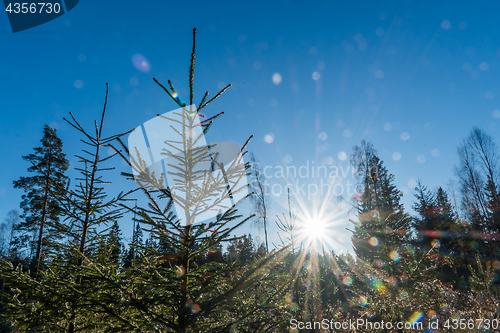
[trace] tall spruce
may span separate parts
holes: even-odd
[[[74,190],[69,191],[68,195],[60,198],[63,205],[66,224],[58,230],[71,242],[59,243],[60,251],[65,256],[56,256],[53,260],[54,264],[62,273],[53,277],[59,281],[67,276],[71,277],[73,291],[66,294],[61,298],[71,305],[65,315],[65,329],[70,333],[80,330],[88,325],[86,321],[88,317],[94,314],[104,320],[101,313],[106,310],[109,305],[93,300],[90,294],[101,292],[109,288],[110,278],[117,275],[120,267],[119,258],[121,247],[120,231],[117,221],[122,218],[124,211],[120,204],[131,191],[124,191],[112,196],[107,195],[105,188],[106,182],[103,177],[103,172],[115,170],[106,163],[119,153],[105,155],[104,150],[115,140],[131,132],[104,136],[104,125],[108,102],[108,85],[107,83],[103,109],[99,120],[95,120],[93,131],[86,130],[70,112],[71,120],[64,119],[83,136],[82,142],[88,146],[78,156],[81,167],[75,169],[80,172],[79,182]],[[98,253],[104,243],[107,255],[100,263],[92,255]],[[88,315],[83,314],[81,308],[83,304],[94,304],[86,309]],[[103,324],[95,323],[94,328]]]
[[[457,282],[457,276],[460,277],[468,273],[467,264],[460,258],[467,257],[474,257],[475,253],[469,254],[466,247],[462,246],[460,238],[465,237],[465,229],[459,225],[453,213],[451,204],[449,201],[447,193],[440,186],[434,194],[425,187],[419,179],[415,188],[415,194],[416,201],[413,206],[414,210],[420,215],[414,218],[414,227],[418,235],[416,243],[421,253],[431,250],[438,256],[433,259],[446,258],[435,272],[435,276],[446,282]]]
[[[143,247],[143,233],[139,223],[137,223],[133,231],[132,241],[131,242],[124,261],[124,268],[128,268],[132,265],[134,260],[138,258],[139,254],[139,250]],[[154,248],[153,244],[147,242],[146,247]]]
[[[457,241],[463,234],[463,229],[453,212],[453,209],[447,193],[442,187],[439,187],[435,197],[436,213],[438,221],[438,227],[442,232],[442,236],[439,240],[444,250],[448,252],[452,251],[457,252],[459,247]]]
[[[423,251],[428,251],[432,246],[433,239],[437,238],[437,231],[439,227],[438,224],[436,200],[432,192],[428,190],[426,186],[418,179],[414,195],[416,200],[412,208],[421,216],[415,218],[414,227],[418,235],[417,240]]]
[[[115,220],[112,225],[107,236],[107,246],[110,250],[110,258],[113,263],[118,263],[120,259],[120,255],[122,254],[123,248],[124,246],[122,242],[121,231],[119,227],[118,222]]]
[[[183,102],[170,80],[167,88],[154,79],[179,109],[177,115],[180,119],[163,118],[166,130],[172,126],[172,121],[181,124],[176,141],[165,141],[164,155],[179,161],[177,165],[168,170],[180,182],[176,187],[185,197],[163,185],[166,175],[153,173],[134,147],[127,147],[122,141],[123,156],[135,173],[124,173],[128,178],[138,180],[149,203],[147,207],[128,208],[137,215],[137,221],[158,241],[158,250],[151,250],[147,256],[142,256],[125,272],[129,276],[119,288],[123,301],[115,306],[114,313],[127,313],[130,317],[121,324],[123,329],[148,327],[150,331],[181,332],[221,332],[233,330],[252,331],[268,331],[278,325],[276,318],[272,319],[265,313],[276,308],[279,302],[275,296],[282,290],[278,287],[266,294],[261,291],[274,281],[273,288],[277,285],[268,267],[276,258],[276,250],[259,260],[247,261],[246,265],[238,261],[226,263],[218,260],[206,260],[210,253],[219,253],[223,245],[232,240],[231,234],[238,228],[252,219],[253,215],[245,217],[237,213],[237,207],[248,195],[235,201],[232,205],[224,209],[219,199],[213,200],[208,199],[227,195],[232,198],[243,189],[240,180],[247,176],[249,165],[243,161],[250,138],[243,145],[229,166],[218,159],[218,154],[212,154],[208,148],[217,148],[218,143],[206,147],[193,146],[223,112],[200,121],[202,131],[197,131],[196,119],[203,110],[231,86],[226,87],[211,99],[207,99],[208,92],[204,94],[197,109],[193,108],[196,29],[193,32],[193,44],[189,74],[189,105]],[[197,221],[197,216],[208,210],[219,212],[216,216],[202,221]],[[222,173],[214,173],[214,169],[202,166],[207,162]],[[174,210],[174,203],[180,205],[181,211]],[[131,311],[129,304],[134,304],[135,311]]]
[[[401,200],[402,194],[394,184],[395,175],[390,174],[379,158],[372,144],[363,140],[360,145],[355,147],[351,160],[353,167],[357,169],[357,173],[363,186],[363,195],[358,204],[357,213],[358,219],[352,237],[353,246],[357,256],[368,264],[383,263],[390,263],[392,250],[398,252],[409,245],[410,231],[410,217],[404,212]]]
[[[61,332],[89,331],[112,325],[118,315],[113,316],[108,314],[116,296],[112,291],[116,284],[115,280],[109,281],[120,272],[120,267],[113,256],[113,246],[108,243],[110,231],[118,235],[114,222],[121,218],[123,209],[117,205],[128,193],[120,193],[110,198],[104,190],[105,182],[101,172],[114,169],[104,164],[115,155],[104,155],[103,151],[111,141],[126,133],[104,137],[103,132],[108,95],[108,87],[106,84],[106,95],[103,110],[99,121],[94,121],[94,129],[87,132],[71,114],[72,120],[67,122],[84,136],[82,141],[87,147],[78,156],[81,167],[75,169],[81,172],[74,189],[69,188],[50,177],[48,183],[53,185],[49,188],[49,193],[58,202],[63,221],[46,220],[46,225],[62,239],[53,242],[47,253],[48,260],[42,264],[35,279],[22,270],[14,268],[11,262],[0,261],[2,272],[11,291],[3,298],[7,308],[6,316],[20,331]]]
[[[29,248],[34,250],[31,267],[34,272],[38,269],[39,263],[42,257],[42,248],[46,241],[58,235],[54,230],[46,225],[49,223],[58,223],[60,219],[61,207],[58,201],[54,196],[53,191],[54,187],[64,191],[68,177],[63,175],[70,165],[63,150],[63,144],[61,140],[57,135],[56,130],[45,124],[43,131],[43,136],[41,140],[41,146],[34,148],[34,153],[22,157],[32,165],[27,169],[34,176],[22,177],[13,183],[15,188],[23,189],[26,193],[22,197],[21,207],[23,211],[22,217],[23,221],[16,226],[17,235],[14,239],[14,248],[19,249],[23,248],[25,244],[29,244]]]
[[[401,202],[402,194],[394,184],[395,176],[390,174],[377,155],[376,151],[370,143],[362,141],[360,145],[355,147],[351,161],[364,188],[363,195],[358,202],[358,217],[352,237],[353,246],[357,257],[355,269],[346,269],[353,286],[352,290],[362,297],[363,302],[359,308],[359,316],[370,316],[372,321],[388,320],[393,322],[405,320],[415,311],[415,307],[425,306],[435,307],[438,302],[436,295],[439,286],[428,282],[434,277],[428,272],[436,269],[437,265],[432,258],[434,248],[421,252],[416,250],[412,243],[411,217],[405,212]],[[411,302],[403,295],[411,295]]]

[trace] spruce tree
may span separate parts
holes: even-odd
[[[441,232],[442,237],[439,238],[442,248],[448,252],[455,252],[459,250],[459,246],[457,240],[461,238],[463,234],[463,231],[453,212],[453,209],[447,193],[442,187],[439,187],[436,193],[435,199],[436,213],[438,228]]]
[[[461,246],[461,238],[465,236],[464,229],[460,228],[453,213],[447,194],[440,186],[434,194],[430,191],[419,180],[415,189],[415,197],[417,200],[412,207],[421,215],[415,218],[414,228],[416,229],[418,236],[416,243],[421,253],[428,252],[431,248],[433,253],[429,258],[442,262],[434,271],[434,276],[438,277],[441,281],[450,282],[458,282],[457,276],[461,277],[468,274],[467,263],[460,259],[464,256],[470,256],[467,252],[466,247]],[[432,265],[432,262],[426,260],[425,264]],[[476,255],[472,253],[472,258]]]
[[[26,193],[22,197],[21,207],[23,211],[22,217],[23,221],[16,226],[17,235],[14,239],[14,248],[18,250],[24,247],[25,244],[29,244],[29,248],[34,250],[31,267],[35,272],[38,268],[38,264],[42,257],[42,247],[56,235],[50,227],[46,228],[48,223],[58,223],[60,219],[61,208],[60,204],[53,194],[53,188],[64,190],[67,178],[64,174],[70,164],[62,150],[63,144],[61,140],[57,135],[56,130],[45,124],[43,131],[43,136],[41,140],[41,146],[34,148],[34,153],[22,157],[32,165],[27,170],[34,176],[22,177],[13,183],[15,188],[23,189]]]
[[[250,234],[234,239],[228,246],[228,260],[233,261],[237,260],[242,264],[247,264],[253,261],[255,253],[255,249],[252,238]]]
[[[415,218],[414,227],[418,235],[417,239],[422,251],[428,251],[432,246],[432,241],[437,238],[438,234],[436,232],[439,222],[436,215],[437,211],[436,200],[431,192],[418,180],[414,195],[417,201],[413,205],[414,210],[420,214],[420,218]]]
[[[189,72],[189,95],[184,102],[177,93],[172,83],[168,80],[168,88],[154,79],[179,109],[175,119],[165,116],[165,131],[175,123],[180,124],[177,140],[165,142],[164,156],[175,160],[167,163],[171,168],[166,174],[156,174],[151,170],[136,147],[127,147],[122,141],[123,156],[134,172],[124,174],[139,183],[149,203],[147,207],[128,208],[137,215],[137,219],[158,243],[158,248],[139,258],[126,272],[128,279],[118,287],[123,299],[115,308],[116,313],[127,313],[130,317],[120,326],[124,329],[147,327],[150,331],[181,332],[199,331],[214,332],[235,330],[250,331],[267,331],[279,324],[265,313],[277,307],[279,303],[276,297],[280,290],[268,267],[276,258],[276,250],[260,260],[249,261],[245,256],[246,265],[236,262],[225,262],[206,260],[209,254],[220,252],[222,245],[232,241],[230,235],[238,228],[252,219],[253,215],[246,217],[238,214],[237,207],[248,195],[238,199],[238,192],[245,190],[240,181],[248,172],[249,164],[244,162],[243,157],[251,137],[247,140],[229,165],[221,160],[218,153],[212,153],[220,143],[202,147],[195,147],[201,136],[207,133],[214,120],[224,113],[219,113],[196,124],[197,118],[202,116],[199,112],[203,110],[231,86],[227,86],[210,100],[206,92],[197,108],[193,106],[194,89],[195,43],[194,37]],[[202,221],[197,221],[197,216],[208,210],[219,212],[216,216]],[[164,180],[170,174],[180,181],[174,186],[164,187]],[[224,207],[220,197],[235,198],[230,206]],[[131,303],[135,310],[129,311]],[[202,166],[208,162],[209,168]]]
[[[356,254],[360,259],[371,265],[384,265],[391,262],[391,253],[400,251],[409,245],[410,229],[410,217],[404,212],[401,200],[402,194],[394,185],[394,175],[390,174],[378,157],[371,143],[362,141],[360,146],[356,146],[351,161],[353,165],[358,171],[363,189],[363,195],[358,204],[357,212],[358,218],[352,237],[353,246]]]
[[[118,222],[115,220],[112,225],[107,236],[107,247],[111,250],[111,254],[110,258],[112,262],[117,263],[118,263],[120,259],[120,255],[122,254],[122,249],[124,246],[122,242],[121,231],[119,227]]]
[[[6,316],[19,330],[30,331],[72,332],[91,330],[113,326],[120,314],[113,315],[109,308],[115,302],[110,298],[117,297],[114,291],[120,266],[113,254],[119,235],[115,222],[122,217],[123,209],[116,204],[125,199],[128,192],[109,198],[104,190],[104,182],[101,172],[114,169],[105,166],[105,162],[115,155],[103,156],[103,151],[111,141],[124,134],[112,135],[106,138],[103,133],[108,94],[108,88],[106,84],[106,97],[100,121],[93,122],[95,129],[87,132],[71,114],[72,120],[67,122],[83,135],[83,143],[92,148],[82,149],[82,154],[78,155],[82,166],[76,169],[82,173],[78,183],[73,190],[57,182],[58,177],[48,179],[50,186],[49,193],[59,205],[63,221],[46,220],[47,227],[60,239],[52,243],[46,254],[48,260],[42,263],[35,279],[19,268],[14,268],[11,263],[0,261],[2,273],[10,290],[4,299],[7,309]]]
[[[132,191],[122,192],[110,197],[105,190],[106,182],[103,177],[103,172],[115,170],[107,164],[118,152],[105,157],[103,150],[110,147],[110,143],[130,132],[104,136],[104,125],[108,102],[108,85],[107,83],[103,109],[99,120],[94,121],[94,129],[88,132],[70,112],[71,120],[64,119],[83,136],[82,142],[91,148],[82,149],[82,153],[78,156],[81,167],[75,169],[81,172],[77,186],[59,199],[62,204],[66,224],[60,226],[58,230],[69,242],[58,243],[59,250],[53,254],[52,270],[48,270],[47,276],[64,285],[63,289],[70,288],[68,292],[61,295],[61,301],[67,303],[67,312],[63,313],[65,326],[68,333],[72,333],[85,327],[89,327],[88,320],[94,316],[102,321],[112,322],[120,315],[103,317],[102,313],[110,312],[109,303],[97,301],[92,294],[97,294],[106,299],[106,290],[113,290],[114,280],[120,272],[120,254],[122,245],[118,223],[125,211],[120,205]],[[90,327],[97,327],[105,325],[105,323],[96,321]],[[107,297],[117,297],[113,293]],[[49,290],[54,287],[51,283]],[[102,255],[104,249],[106,256]]]
[[[357,300],[359,315],[366,315],[375,321],[386,320],[394,322],[406,320],[418,307],[434,308],[438,301],[437,296],[438,284],[429,283],[431,276],[428,271],[434,269],[436,265],[431,258],[432,250],[420,252],[416,251],[412,243],[411,217],[404,210],[401,200],[402,195],[394,184],[394,175],[390,174],[379,158],[373,146],[363,140],[360,146],[355,146],[352,162],[364,187],[363,196],[358,203],[358,217],[352,237],[353,245],[357,257],[356,266],[345,270],[352,282],[352,291],[359,296]]]
[[[487,201],[487,208],[490,213],[488,219],[488,223],[487,225],[492,237],[489,241],[486,247],[489,253],[485,254],[493,260],[500,258],[500,237],[497,235],[500,235],[500,194],[497,187],[495,182],[489,177],[488,178],[485,190]]]
[[[129,192],[110,197],[105,193],[102,171],[111,170],[103,163],[114,156],[102,157],[103,151],[111,142],[124,134],[105,137],[103,131],[108,92],[100,121],[95,121],[95,132],[85,130],[75,118],[68,122],[84,136],[83,142],[91,147],[78,156],[82,163],[80,181],[74,190],[62,191],[53,187],[51,194],[57,194],[65,223],[50,224],[62,238],[49,253],[50,259],[40,267],[39,278],[34,278],[4,260],[0,260],[1,273],[6,279],[9,292],[4,301],[8,309],[6,317],[21,330],[29,330],[73,333],[78,331],[139,332],[184,332],[271,331],[283,326],[288,319],[278,311],[283,307],[282,292],[290,282],[273,271],[279,265],[278,256],[286,251],[286,247],[246,264],[200,260],[212,252],[222,252],[222,246],[230,242],[236,229],[254,217],[238,215],[237,207],[247,196],[237,199],[213,218],[193,223],[198,212],[196,204],[214,194],[238,198],[239,180],[246,176],[249,165],[242,160],[249,140],[241,147],[230,167],[210,151],[216,146],[193,148],[194,115],[212,103],[224,90],[211,99],[205,94],[197,110],[185,105],[177,95],[171,83],[169,90],[157,82],[180,108],[182,153],[179,157],[183,164],[173,171],[178,178],[185,180],[184,199],[180,194],[160,185],[164,176],[151,173],[145,161],[130,153],[121,140],[123,151],[115,148],[137,172],[141,185],[151,184],[140,189],[148,201],[148,206],[128,207],[124,202]],[[123,209],[128,209],[136,214],[137,220],[154,239],[149,244],[158,243],[157,248],[147,249],[128,269],[124,269],[113,253],[119,241],[118,221],[123,215]],[[193,40],[190,74],[190,101],[192,106],[195,49]],[[174,205],[176,199],[183,206],[186,219],[182,224]],[[196,177],[212,177],[206,186],[191,186]],[[202,122],[203,133],[207,132],[217,115]],[[195,168],[197,163],[210,161],[209,168]],[[216,200],[210,203],[215,207],[221,202]],[[221,171],[214,174],[214,168]]]
[[[134,260],[138,258],[139,254],[139,250],[143,247],[143,234],[142,229],[138,223],[137,223],[133,232],[132,240],[130,244],[124,260],[124,267],[127,268],[132,265]],[[153,244],[146,242],[146,248],[154,248]]]

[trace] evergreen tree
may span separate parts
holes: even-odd
[[[123,321],[121,329],[148,327],[152,331],[167,331],[184,332],[195,331],[212,332],[236,330],[249,331],[267,331],[277,325],[276,320],[271,318],[265,313],[277,307],[278,303],[274,297],[279,291],[279,287],[263,298],[261,291],[274,279],[268,267],[275,258],[275,253],[243,266],[239,264],[200,260],[211,252],[219,250],[222,244],[232,241],[230,235],[254,216],[243,217],[237,213],[237,207],[246,197],[236,200],[236,194],[243,189],[238,181],[246,176],[249,165],[242,160],[249,138],[228,166],[219,159],[219,154],[209,153],[220,144],[211,145],[212,149],[193,146],[222,113],[202,121],[199,126],[195,123],[200,111],[209,105],[227,89],[229,85],[208,101],[206,92],[196,110],[193,105],[193,92],[195,53],[194,38],[189,75],[189,106],[182,101],[170,80],[168,89],[155,80],[180,109],[177,113],[178,119],[165,118],[182,126],[177,130],[178,140],[166,142],[164,154],[179,163],[169,172],[180,182],[171,192],[172,184],[165,188],[164,183],[165,175],[152,172],[135,147],[122,146],[127,153],[124,157],[134,171],[125,175],[137,181],[149,201],[148,207],[134,209],[137,219],[158,242],[158,250],[138,259],[125,273],[128,277],[116,292],[124,299],[115,306],[112,313],[127,314],[127,321]],[[197,216],[208,210],[219,211],[218,215],[205,221],[197,221]],[[235,201],[228,207],[221,206],[222,201],[216,198],[227,195]],[[180,205],[181,211],[174,212],[174,204]],[[139,311],[131,311],[129,304]],[[214,177],[214,169],[220,171]],[[171,124],[165,122],[166,129]]]
[[[210,262],[219,263],[227,263],[226,259],[227,255],[226,256],[223,252],[222,244],[218,244],[220,245],[215,245],[212,249],[206,252],[199,255],[199,256],[193,261],[200,265],[205,264]]]
[[[241,237],[235,238],[228,246],[228,261],[239,261],[240,264],[247,264],[252,262],[255,254],[255,250],[252,237],[248,234]]]
[[[412,207],[419,213],[420,217],[416,217],[414,225],[419,235],[417,243],[422,253],[429,251],[432,247],[434,253],[430,256],[431,260],[436,260],[443,263],[434,272],[435,276],[446,282],[453,282],[458,283],[458,281],[468,275],[467,261],[462,260],[465,257],[474,257],[476,253],[469,253],[467,246],[463,246],[461,238],[466,237],[465,229],[460,227],[453,213],[446,191],[439,187],[435,194],[430,192],[419,180],[415,189],[415,196],[417,200]],[[432,265],[428,260],[425,264]]]
[[[143,246],[143,234],[142,229],[139,224],[140,223],[137,223],[133,232],[132,241],[129,246],[126,257],[125,258],[124,267],[127,268],[131,266],[134,260],[138,258],[138,250],[142,248]],[[154,245],[150,243],[146,243],[146,248],[154,248]]]
[[[417,239],[423,252],[432,248],[432,241],[438,237],[437,231],[439,227],[438,225],[436,200],[431,192],[418,180],[414,195],[417,201],[413,205],[414,210],[420,214],[420,218],[415,218],[414,227],[418,235]]]
[[[142,229],[139,224],[138,222],[133,233],[132,244],[134,244],[139,247],[142,247],[143,245],[143,234]]]
[[[440,278],[444,281],[453,283],[454,287],[459,287],[461,281],[465,281],[470,275],[469,265],[474,262],[477,255],[477,251],[471,248],[467,240],[471,235],[470,231],[462,225],[453,212],[452,206],[448,198],[446,191],[439,187],[435,196],[436,215],[435,216],[438,222],[439,237],[435,237],[439,242],[435,244],[443,264],[440,271]]]
[[[368,316],[374,321],[387,320],[395,322],[405,320],[420,306],[435,307],[439,300],[437,296],[438,284],[429,282],[433,276],[432,272],[440,264],[431,257],[434,253],[432,248],[427,251],[417,252],[412,243],[411,217],[404,210],[401,201],[402,193],[394,186],[394,175],[390,174],[377,155],[373,146],[363,140],[360,146],[355,147],[352,162],[364,187],[363,196],[358,203],[358,217],[352,237],[353,245],[357,258],[355,266],[344,269],[353,292],[359,296],[358,316]],[[425,201],[430,199],[427,194],[423,196]]]
[[[436,198],[435,202],[436,208],[436,216],[438,220],[438,228],[442,233],[442,237],[439,239],[442,247],[448,251],[458,251],[459,247],[457,243],[457,239],[458,239],[463,235],[463,231],[458,222],[453,212],[453,209],[450,201],[449,200],[447,192],[441,188],[440,186],[436,192]]]
[[[487,225],[492,237],[490,239],[487,244],[486,249],[486,255],[493,260],[500,258],[500,194],[497,187],[495,182],[488,176],[487,184],[485,190],[487,201],[487,207],[489,212],[490,212]]]
[[[62,150],[63,144],[57,135],[56,130],[45,124],[43,131],[43,136],[41,140],[41,146],[34,148],[34,153],[22,157],[32,165],[27,170],[35,175],[28,177],[22,177],[13,183],[15,188],[23,189],[26,193],[22,198],[21,207],[23,211],[22,217],[23,221],[16,226],[17,235],[14,239],[14,248],[18,250],[22,249],[25,244],[29,244],[29,248],[34,250],[34,255],[32,263],[32,268],[35,272],[38,268],[38,263],[42,257],[42,247],[56,235],[52,228],[47,228],[47,223],[59,223],[61,209],[60,204],[53,194],[53,188],[57,188],[60,191],[65,189],[67,178],[64,174],[70,164]]]
[[[154,237],[153,237],[151,233],[147,239],[146,238],[145,247],[147,249],[153,249],[158,250],[158,246],[156,241]]]
[[[355,147],[351,162],[358,171],[363,188],[363,196],[358,205],[358,219],[352,237],[353,247],[358,258],[371,265],[384,266],[392,261],[391,256],[400,255],[409,244],[410,234],[410,218],[404,211],[401,202],[402,193],[394,186],[394,175],[390,174],[376,154],[372,144],[363,140],[360,146]]]
[[[106,184],[102,177],[101,172],[114,169],[105,167],[104,163],[115,155],[103,157],[102,150],[123,133],[105,138],[102,133],[109,89],[106,89],[106,97],[100,121],[94,121],[95,131],[86,131],[71,114],[73,121],[67,122],[84,135],[83,142],[93,149],[86,148],[79,157],[83,167],[77,169],[81,174],[80,182],[74,190],[57,183],[57,174],[54,182],[50,178],[48,183],[53,184],[49,189],[49,195],[59,202],[60,213],[64,218],[64,223],[54,220],[46,220],[47,227],[62,240],[53,242],[47,252],[47,260],[43,262],[35,279],[20,269],[15,269],[11,263],[0,260],[0,265],[10,291],[4,299],[7,309],[6,317],[19,329],[24,331],[63,332],[72,333],[76,331],[89,330],[112,326],[116,320],[116,316],[110,315],[110,308],[117,296],[113,291],[117,283],[115,279],[120,272],[118,263],[112,252],[117,249],[108,246],[110,237],[115,246],[119,239],[119,230],[115,222],[123,215],[123,209],[117,204],[125,199],[128,193],[121,193],[114,197],[108,198],[102,185]],[[107,231],[103,226],[110,226]]]
[[[122,242],[121,231],[119,227],[118,223],[115,219],[111,228],[107,238],[107,246],[110,250],[110,258],[112,262],[117,263],[119,262],[120,256],[122,252],[122,249],[124,246]]]
[[[499,199],[500,195],[497,187],[495,182],[489,177],[486,184],[485,191],[487,201],[486,205],[490,213],[490,228],[494,231],[500,231],[500,201]]]

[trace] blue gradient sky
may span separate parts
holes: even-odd
[[[106,129],[110,134],[131,129],[161,113],[176,107],[153,81],[153,77],[164,83],[171,79],[182,97],[186,97],[192,27],[198,28],[195,85],[195,101],[197,105],[206,89],[213,96],[222,85],[233,83],[227,93],[205,111],[209,116],[221,111],[227,112],[208,134],[208,141],[233,141],[241,144],[251,135],[256,136],[249,147],[264,166],[305,165],[308,161],[317,165],[340,165],[347,168],[352,147],[362,139],[372,141],[390,171],[396,175],[396,183],[405,193],[405,205],[409,209],[413,198],[410,189],[418,177],[432,189],[448,182],[453,175],[453,165],[457,162],[456,148],[474,124],[480,126],[498,140],[500,88],[498,84],[500,57],[500,30],[498,24],[498,5],[494,2],[476,2],[461,6],[454,1],[430,2],[415,1],[395,2],[352,1],[346,2],[251,1],[192,2],[138,1],[108,2],[86,0],[58,19],[24,32],[11,34],[6,13],[0,14],[0,90],[2,98],[0,132],[2,162],[0,166],[0,218],[19,206],[22,191],[13,189],[12,182],[25,174],[28,164],[20,159],[39,144],[44,123],[56,127],[65,144],[65,152],[71,156],[80,148],[77,133],[61,120],[70,110],[89,128],[102,109],[106,81],[111,85]],[[149,72],[136,68],[131,59],[139,53],[150,63]],[[284,212],[282,195],[273,197],[271,217]],[[294,198],[293,205],[299,209],[314,211],[316,206],[304,198]],[[348,248],[347,222],[343,221],[335,228]],[[112,174],[113,188],[119,188],[125,180]],[[326,204],[332,213],[337,209],[337,201],[331,197]],[[130,237],[130,226],[123,225],[124,236]],[[266,134],[274,138],[271,144],[264,140]],[[273,81],[273,73],[279,73],[280,80]],[[318,207],[324,198],[313,199]],[[341,161],[343,151],[348,159]]]

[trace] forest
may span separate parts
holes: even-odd
[[[384,331],[407,332],[415,331],[492,332],[500,328],[499,308],[500,294],[500,152],[491,135],[476,126],[457,148],[456,183],[451,187],[445,184],[435,190],[428,188],[422,179],[413,190],[414,198],[411,209],[402,205],[402,192],[395,185],[395,178],[370,142],[362,141],[353,148],[350,160],[363,194],[348,199],[352,204],[352,253],[340,254],[328,249],[317,251],[308,246],[301,234],[296,214],[288,192],[288,208],[277,217],[270,216],[262,172],[258,172],[255,157],[250,158],[251,136],[241,148],[235,163],[227,167],[205,147],[196,147],[199,136],[207,132],[223,114],[206,119],[199,112],[220,97],[230,84],[212,98],[205,92],[196,110],[191,109],[194,102],[195,37],[189,65],[190,93],[185,102],[178,95],[171,80],[166,86],[154,79],[179,112],[179,150],[173,154],[174,144],[166,142],[165,155],[177,161],[173,174],[183,185],[175,191],[161,186],[166,176],[152,171],[136,149],[127,146],[124,140],[130,132],[109,134],[106,127],[107,87],[103,110],[99,119],[93,121],[71,114],[66,120],[85,145],[81,152],[66,152],[56,130],[48,125],[42,128],[40,145],[22,158],[30,165],[25,175],[12,184],[24,193],[19,209],[11,210],[0,226],[1,332],[344,332]],[[107,175],[113,171],[113,161],[125,161],[133,172],[121,174],[129,186],[115,196],[107,192]],[[240,227],[258,219],[267,239],[259,241],[238,232]],[[220,193],[233,199],[233,204],[209,219],[193,223],[203,210],[221,208]],[[133,238],[127,245],[119,225],[125,214],[134,214]],[[68,154],[76,154],[81,162],[75,168],[81,175],[70,182]],[[244,177],[253,180],[247,194],[238,200],[239,182]],[[278,226],[281,243],[268,243],[269,224]],[[244,200],[251,202],[254,212],[247,216],[237,209]],[[177,216],[173,208],[177,203],[184,211],[184,222]],[[110,148],[115,152],[109,157],[104,152]],[[218,176],[209,176],[215,168]],[[210,164],[208,169],[196,166]]]

